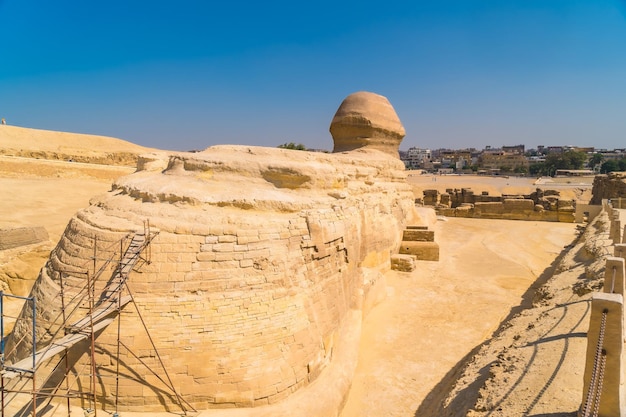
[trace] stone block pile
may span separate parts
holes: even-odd
[[[559,199],[559,191],[538,189],[529,195],[512,195],[492,196],[484,191],[477,195],[470,189],[464,188],[462,189],[447,189],[445,194],[441,194],[436,190],[424,190],[424,205],[434,206],[438,214],[450,217],[485,218],[492,219],[529,220],[568,222],[575,222],[575,201]]]
[[[399,254],[392,256],[392,269],[408,272],[415,270],[414,261],[439,261],[439,246],[435,241],[435,233],[426,226],[410,225],[404,231],[400,247]]]

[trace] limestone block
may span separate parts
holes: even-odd
[[[415,256],[417,260],[434,261],[439,261],[439,245],[435,242],[421,242],[403,241],[400,247],[400,254],[406,254]]]
[[[498,202],[477,202],[474,206],[474,210],[477,217],[502,216],[505,210],[503,204]]]
[[[505,212],[517,212],[534,211],[534,205],[535,205],[533,201],[529,199],[505,199],[503,203],[503,208]]]
[[[415,255],[403,254],[396,254],[391,256],[391,269],[403,272],[409,272],[414,271],[416,267],[415,263],[416,257]]]
[[[558,211],[557,214],[557,218],[559,222],[572,223],[574,223],[575,219],[575,212],[573,211]]]
[[[571,200],[566,200],[561,199],[557,200],[557,209],[560,210],[575,210],[575,203]]]
[[[454,212],[454,216],[459,217],[469,218],[474,217],[475,212],[475,208],[474,205],[468,204],[467,205],[463,205],[456,208],[457,209],[452,209]]]
[[[457,215],[457,209],[452,208],[448,207],[438,207],[436,212],[440,215],[447,217],[462,217],[464,216]]]
[[[408,229],[404,231],[402,240],[405,241],[430,241],[430,242],[434,241],[434,236],[435,232],[427,230],[416,230]]]
[[[423,191],[424,197],[424,205],[437,205],[439,201],[439,191],[437,190],[425,190]]]
[[[590,204],[598,205],[602,204],[602,200],[607,199],[613,199],[621,197],[626,197],[626,174],[622,172],[614,172],[604,175],[595,175],[592,190],[592,197]]]

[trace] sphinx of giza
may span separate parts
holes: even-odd
[[[197,152],[164,152],[141,155],[134,173],[118,179],[107,194],[94,197],[88,207],[76,212],[39,275],[30,295],[36,297],[35,320],[26,304],[7,344],[6,363],[15,363],[71,334],[92,334],[69,348],[66,366],[51,358],[49,368],[68,366],[74,389],[92,390],[100,408],[115,405],[125,411],[161,411],[233,407],[255,407],[276,403],[307,387],[331,366],[351,325],[350,316],[362,314],[384,290],[383,275],[390,267],[390,257],[398,252],[405,226],[421,222],[398,150],[406,131],[387,98],[370,92],[358,92],[346,97],[329,125],[335,148],[329,153],[249,146],[219,145]],[[71,401],[79,406],[88,402],[86,396]],[[36,348],[30,337],[35,322]]]

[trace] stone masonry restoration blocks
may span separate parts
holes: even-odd
[[[127,281],[136,309],[128,306],[121,312],[119,337],[129,349],[121,349],[117,357],[117,324],[107,326],[96,337],[97,401],[111,405],[115,400],[115,375],[120,375],[119,408],[128,411],[152,411],[175,410],[177,400],[147,368],[158,370],[162,360],[181,398],[196,409],[219,407],[251,407],[277,402],[313,381],[331,362],[347,315],[362,308],[375,277],[390,268],[391,255],[398,252],[406,225],[419,223],[410,186],[406,183],[403,163],[397,157],[397,150],[405,131],[387,99],[372,93],[361,92],[347,98],[331,125],[337,151],[331,154],[249,146],[214,146],[198,153],[162,152],[141,156],[136,172],[116,181],[109,193],[92,199],[91,205],[75,214],[42,271],[31,293],[37,296],[38,349],[50,343],[55,330],[45,326],[62,311],[60,291],[64,286],[65,311],[79,305],[74,299],[97,269],[104,268],[111,272],[94,285],[96,300],[117,264],[106,265],[104,260],[118,258],[123,237],[143,230],[146,221],[158,234],[149,245],[149,262],[142,263]],[[26,336],[33,330],[22,324],[12,334],[10,362],[28,356],[33,349]],[[89,346],[77,345],[72,352],[74,374],[89,362]],[[89,387],[87,375],[78,377],[78,386]],[[431,239],[427,232],[415,232],[425,240]]]

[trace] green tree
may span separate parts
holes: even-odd
[[[601,164],[604,158],[602,154],[600,153],[595,153],[590,157],[589,161],[589,165],[592,169]]]
[[[604,174],[611,172],[618,171],[626,171],[626,158],[623,158],[619,160],[610,159],[601,164],[600,172]]]
[[[523,166],[516,166],[513,172],[519,174],[526,174],[528,171],[527,167]]]
[[[288,149],[297,150],[307,150],[307,148],[302,144],[295,144],[294,142],[290,142],[278,146],[278,148]]]
[[[529,168],[529,173],[534,176],[539,175],[547,175],[545,162],[538,162],[540,163],[535,163],[530,165]]]
[[[604,174],[611,172],[618,171],[619,169],[619,165],[617,160],[615,160],[611,159],[604,162],[601,166],[600,172]]]
[[[587,158],[585,153],[570,150],[563,153],[553,153],[546,156],[544,168],[541,173],[543,175],[549,175],[551,176],[555,174],[556,170],[561,169],[575,170],[576,169],[582,169]]]

